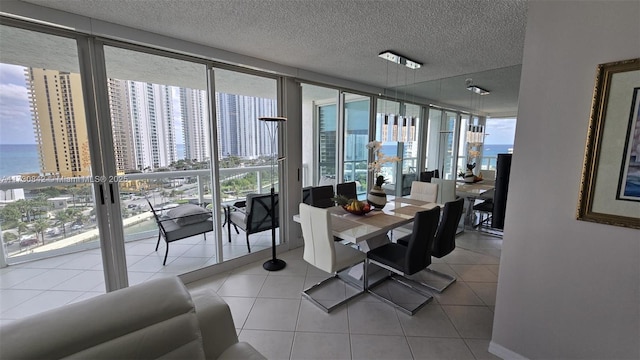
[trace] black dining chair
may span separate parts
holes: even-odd
[[[441,220],[436,233],[430,253],[430,256],[441,258],[452,252],[456,246],[455,239],[457,231],[457,227],[464,210],[464,198],[461,197],[455,200],[445,203]],[[424,271],[438,278],[444,279],[444,286],[439,286],[423,279],[419,283],[440,293],[457,280],[451,275],[436,271],[427,267]],[[396,242],[403,246],[408,246],[408,241],[402,237]],[[443,282],[438,280],[437,283]]]
[[[311,191],[312,187],[310,186],[308,187],[306,187],[302,188],[302,202],[306,204],[311,205]]]
[[[397,243],[388,243],[369,251],[367,255],[367,261],[383,268],[401,277],[390,274],[389,279],[394,280],[398,283],[405,286],[424,299],[418,302],[414,299],[406,300],[396,300],[399,296],[398,292],[394,292],[393,298],[388,298],[373,290],[385,282],[380,282],[370,288],[367,280],[364,285],[372,295],[396,307],[406,313],[412,315],[426,304],[432,300],[432,295],[421,290],[417,287],[411,285],[412,281],[406,277],[417,273],[428,267],[431,263],[431,250],[433,246],[434,235],[438,226],[440,214],[440,206],[432,209],[416,213],[412,233],[402,238],[406,245],[401,245]],[[418,305],[411,307],[405,306],[416,302]]]
[[[424,182],[431,182],[431,179],[434,178],[439,178],[439,172],[436,168],[436,170],[428,171],[421,172],[419,175],[419,181]]]
[[[310,202],[312,206],[322,208],[327,208],[335,206],[335,202],[331,199],[334,197],[334,190],[332,185],[327,185],[323,186],[318,186],[311,188],[310,197]]]
[[[336,189],[336,193],[339,197],[340,194],[348,199],[357,199],[357,187],[356,182],[345,182],[347,183],[343,183],[337,184]]]

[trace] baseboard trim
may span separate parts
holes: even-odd
[[[515,352],[495,343],[496,342],[490,341],[488,350],[490,353],[503,359],[518,360],[529,360],[529,359]]]

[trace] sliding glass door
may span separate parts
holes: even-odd
[[[214,67],[215,90],[215,99],[218,153],[214,156],[219,165],[219,176],[217,183],[220,200],[223,207],[245,199],[250,194],[269,194],[272,185],[276,193],[281,193],[278,175],[279,162],[275,161],[278,157],[278,137],[272,122],[259,121],[260,117],[278,116],[277,89],[277,80]],[[225,228],[223,232],[222,251],[225,260],[248,254],[246,235],[241,231],[238,235],[235,230]],[[271,244],[271,231],[267,231],[249,235],[249,241],[252,252],[270,248]]]
[[[101,190],[104,194],[104,183],[99,164],[94,161],[100,150],[94,115],[90,112],[85,91],[86,79],[92,77],[81,69],[80,51],[86,55],[87,43],[64,34],[56,35],[9,26],[1,25],[0,30],[0,99],[0,194],[0,229],[2,236],[3,265],[48,258],[55,255],[74,253],[63,264],[53,260],[43,261],[39,270],[35,270],[32,285],[41,291],[53,286],[70,292],[59,295],[69,297],[68,301],[87,291],[105,292],[103,258],[99,251],[78,251],[100,248],[102,232],[109,220],[96,215],[96,205],[102,203]]]
[[[128,275],[131,283],[138,283],[155,275],[160,271],[169,271],[176,274],[194,270],[217,262],[214,236],[196,236],[170,244],[165,266],[163,262],[167,244],[161,240],[159,249],[154,251],[159,233],[151,208],[159,215],[165,214],[172,208],[185,203],[197,204],[205,207],[211,203],[211,139],[207,82],[207,68],[205,64],[104,44],[104,58],[113,148],[113,166],[109,174],[118,180],[119,206],[117,210],[121,217],[124,234]]]

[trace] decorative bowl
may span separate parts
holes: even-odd
[[[359,215],[361,216],[364,215],[373,210],[373,208],[368,208],[370,209],[366,210],[363,209],[359,211],[355,211],[347,209],[347,206],[343,205],[342,208],[346,211],[352,214]]]

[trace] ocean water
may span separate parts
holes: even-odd
[[[38,153],[36,144],[0,144],[0,177],[12,176],[21,173],[38,173],[40,170]]]
[[[506,153],[510,153],[514,146],[513,144],[485,144],[484,147],[483,151],[483,155],[486,156],[497,157],[497,154]]]

